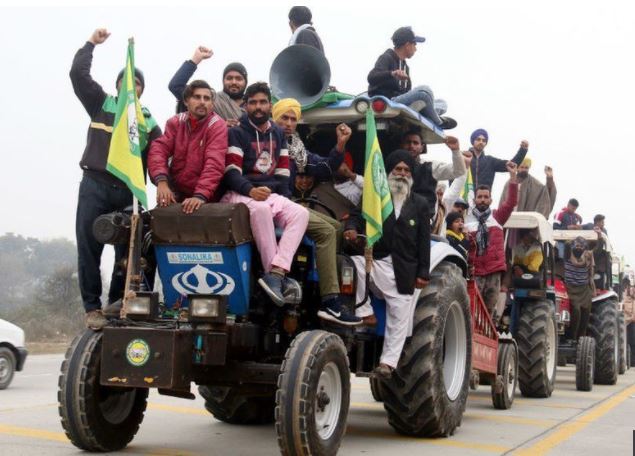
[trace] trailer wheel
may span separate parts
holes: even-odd
[[[622,375],[626,372],[627,368],[627,350],[626,331],[625,320],[623,312],[618,311],[618,324],[619,346],[619,365],[618,374]]]
[[[390,425],[399,433],[411,436],[445,436],[452,435],[461,422],[467,399],[471,371],[472,345],[471,317],[465,280],[460,269],[454,264],[444,261],[432,271],[430,283],[424,290],[416,305],[412,336],[406,340],[400,360],[391,378],[382,383],[382,394]]]
[[[375,401],[379,402],[383,402],[382,389],[382,384],[380,380],[374,377],[370,377],[369,380],[370,385],[371,393]]]
[[[205,408],[209,412],[218,420],[229,424],[244,425],[255,425],[272,423],[274,419],[275,397],[275,392],[268,396],[252,396],[240,393],[236,388],[229,387],[211,386],[203,385],[199,387],[199,392],[205,400]]]
[[[16,359],[14,354],[9,348],[5,347],[0,347],[0,390],[6,389],[12,381],[15,372],[16,366]]]
[[[62,364],[58,385],[58,398],[61,423],[70,441],[80,449],[93,452],[106,452],[122,450],[134,437],[143,419],[147,403],[148,389],[101,386],[99,381],[100,375],[102,333],[87,330],[81,335],[76,337],[67,352]]]
[[[594,379],[596,384],[611,385],[616,384],[619,367],[619,338],[617,312],[617,302],[613,299],[607,299],[607,300],[594,303],[591,312],[587,334],[596,340],[595,367]]]
[[[275,426],[281,453],[286,456],[311,455],[329,456],[337,453],[345,430],[350,398],[350,374],[346,348],[338,335],[320,330],[314,330],[301,333],[295,337],[287,351],[281,368],[276,395]]]
[[[494,407],[498,409],[508,409],[512,406],[518,381],[518,356],[516,344],[511,343],[499,343],[497,367],[497,377],[500,377],[500,381],[493,382],[491,387],[492,399]]]
[[[584,336],[579,338],[576,354],[576,389],[580,391],[591,391],[594,383],[594,370],[596,345],[594,338]]]
[[[528,397],[550,397],[555,385],[557,357],[557,331],[553,303],[544,300],[526,301],[522,304],[519,325],[516,336],[519,354],[519,382],[521,393]]]

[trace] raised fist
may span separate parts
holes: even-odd
[[[106,41],[106,40],[110,35],[110,33],[104,28],[97,28],[93,33],[89,39],[89,43],[90,42],[95,45],[101,44]]]

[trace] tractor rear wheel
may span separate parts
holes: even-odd
[[[199,392],[205,400],[205,408],[209,412],[218,420],[229,424],[246,425],[255,425],[272,423],[274,419],[275,397],[274,391],[270,395],[256,396],[242,394],[236,388],[204,385],[199,387]]]
[[[593,303],[589,324],[587,331],[588,335],[594,338],[596,342],[595,365],[595,384],[612,385],[616,383],[619,369],[619,336],[617,312],[617,302],[613,299],[608,299],[603,301]]]

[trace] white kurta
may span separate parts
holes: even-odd
[[[400,294],[397,289],[392,259],[389,255],[382,259],[374,260],[370,277],[370,289],[375,296],[386,301],[386,326],[383,347],[380,362],[393,367],[397,366],[406,338],[412,334],[413,320],[415,305],[421,290],[415,289],[415,294]],[[365,293],[365,258],[361,256],[352,256],[357,272],[356,303],[362,303]],[[370,316],[374,313],[369,298],[367,302],[356,310],[356,315],[360,317]]]

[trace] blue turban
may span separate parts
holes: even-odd
[[[473,144],[477,137],[481,135],[485,137],[486,142],[489,142],[488,132],[484,129],[477,129],[471,134],[470,139],[470,143]]]

